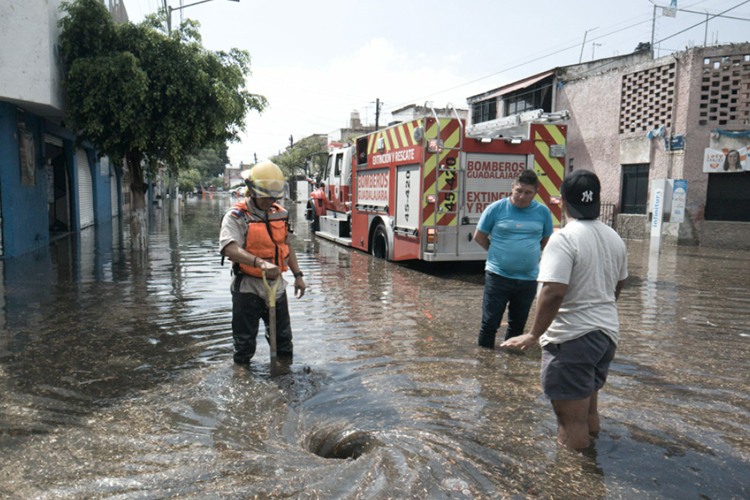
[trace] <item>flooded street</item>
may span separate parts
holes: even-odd
[[[221,266],[217,250],[220,219],[233,200],[188,198],[178,228],[172,228],[160,210],[154,217],[148,258],[134,259],[126,242],[128,227],[87,229],[78,240],[64,239],[35,254],[0,262],[4,278],[0,290],[0,498],[37,499],[277,498],[630,499],[741,499],[750,497],[750,253],[687,247],[664,247],[658,261],[649,259],[647,242],[628,242],[630,278],[620,298],[621,344],[600,398],[602,431],[591,451],[583,455],[557,448],[555,417],[539,386],[540,350],[522,355],[476,348],[484,272],[481,264],[402,265],[385,262],[310,236],[304,218],[304,206],[287,203],[297,235],[294,244],[308,287],[303,299],[289,298],[296,357],[289,373],[271,376],[267,343],[262,342],[249,370],[232,365],[230,265]]]

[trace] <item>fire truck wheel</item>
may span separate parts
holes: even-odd
[[[375,229],[373,234],[372,249],[372,253],[374,257],[387,260],[389,252],[388,239],[386,231],[383,225],[379,224]]]

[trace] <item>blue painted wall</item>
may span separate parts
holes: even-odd
[[[18,108],[12,104],[0,102],[0,192],[2,207],[3,256],[12,257],[49,245],[49,230],[47,192],[47,172],[44,166],[44,133],[55,135],[63,139],[70,182],[69,191],[71,207],[71,226],[74,231],[80,231],[78,180],[76,157],[78,148],[74,143],[74,137],[71,132],[28,112],[24,112],[25,128],[34,135],[35,153],[35,184],[31,186],[21,186],[21,174],[17,119]],[[89,160],[93,186],[95,222],[98,224],[112,220],[109,168],[103,176],[94,150],[84,145],[84,150]]]
[[[0,187],[2,199],[3,233],[4,256],[15,256],[49,244],[49,238],[47,200],[47,178],[43,163],[43,151],[42,119],[28,112],[24,113],[26,130],[33,133],[35,149],[35,184],[31,186],[21,186],[19,135],[17,123],[17,107],[4,103],[0,103]]]

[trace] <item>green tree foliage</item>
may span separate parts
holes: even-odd
[[[68,122],[83,140],[87,140],[102,153],[115,159],[125,158],[131,171],[134,215],[145,223],[144,174],[155,171],[159,163],[166,164],[174,173],[190,167],[188,157],[201,149],[237,140],[239,132],[244,129],[244,118],[248,110],[262,111],[267,103],[263,96],[250,93],[246,87],[250,59],[248,52],[232,49],[228,52],[211,52],[202,46],[197,23],[188,20],[169,36],[164,28],[164,16],[151,16],[141,24],[115,24],[103,4],[97,0],[76,0],[60,6],[68,14],[59,21],[61,29],[60,41],[65,71],[63,82],[70,103]],[[133,223],[134,247],[145,248],[147,243],[145,224]]]
[[[192,192],[198,187],[204,185],[204,177],[200,171],[191,168],[181,171],[178,180],[178,186],[180,191],[185,193]]]
[[[188,159],[188,164],[190,168],[200,171],[204,179],[220,176],[224,174],[226,166],[229,162],[226,145],[223,144],[217,147],[211,147],[200,150]]]
[[[325,162],[325,158],[324,153],[327,153],[327,141],[324,136],[314,135],[303,139],[291,146],[282,154],[272,157],[271,160],[279,166],[284,172],[286,177],[291,177],[305,173],[305,163],[314,154],[318,153],[318,155],[312,157],[316,163],[312,167],[313,172],[308,170],[308,176],[313,177]]]

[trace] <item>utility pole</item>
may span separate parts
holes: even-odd
[[[375,128],[376,132],[379,128],[379,124],[380,108],[380,102],[379,98],[376,98],[375,122]]]
[[[592,62],[595,58],[595,49],[597,46],[601,46],[602,44],[594,42],[592,44]]]
[[[254,153],[254,164],[257,164],[258,162],[257,157],[257,153]]]
[[[290,142],[290,148],[292,148],[294,144],[293,140],[293,136],[291,134],[289,138]]]
[[[584,36],[583,42],[582,44],[581,53],[579,57],[579,65],[582,61],[583,53],[585,45],[588,32],[598,29],[598,27],[591,29],[585,31]]]

